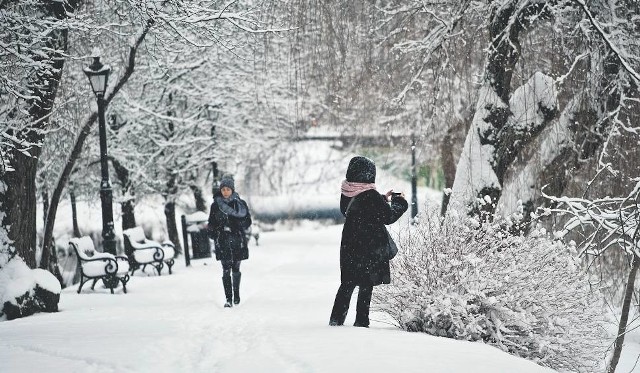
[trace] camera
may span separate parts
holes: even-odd
[[[400,196],[403,194],[400,192],[393,192],[392,191],[391,196]]]

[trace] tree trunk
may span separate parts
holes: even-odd
[[[124,230],[136,227],[137,226],[136,221],[134,210],[135,207],[132,199],[128,199],[127,201],[121,202],[122,222],[122,229]]]
[[[50,270],[54,275],[57,268],[57,256],[55,250],[55,241],[52,237],[49,245],[52,251],[50,254],[52,254],[49,268],[54,270]],[[44,187],[41,192],[41,196],[43,201],[43,218],[45,224],[46,222],[46,215],[49,208],[49,198],[48,191]]]
[[[65,284],[59,267],[57,252],[55,242],[55,241],[52,237],[50,245],[52,252],[50,253],[51,259],[47,268],[58,280],[63,288],[65,288]],[[47,189],[43,188],[41,193],[43,202],[43,218],[45,224],[46,222],[46,215],[49,208],[49,197]]]
[[[37,205],[36,188],[37,154],[41,153],[39,148],[33,148],[31,152],[34,156],[30,157],[14,150],[11,155],[11,162],[14,167],[15,171],[5,173],[2,178],[6,185],[6,192],[0,195],[0,202],[6,214],[2,222],[2,226],[9,227],[8,236],[12,241],[17,253],[26,263],[31,268],[36,268],[36,248],[37,244],[36,219],[36,209]]]
[[[496,8],[496,13],[492,14],[489,29],[491,44],[488,49],[483,86],[481,87],[471,127],[467,135],[462,156],[457,165],[452,198],[458,205],[469,208],[470,213],[492,215],[502,194],[502,185],[506,171],[522,148],[542,130],[554,113],[545,114],[545,123],[528,131],[517,131],[508,124],[513,112],[510,103],[512,75],[520,55],[519,37],[532,20],[539,19],[547,12],[544,3],[532,3],[522,9],[517,6],[517,1],[513,1]]]
[[[526,165],[522,172],[526,173],[533,172],[537,173],[535,185],[518,185],[514,187],[509,187],[509,193],[517,193],[522,202],[524,208],[522,226],[527,229],[533,212],[540,207],[553,205],[554,204],[541,194],[540,189],[544,186],[544,194],[559,197],[563,194],[572,177],[576,174],[583,164],[584,156],[591,157],[594,151],[599,148],[601,144],[596,147],[595,142],[591,142],[589,154],[579,151],[580,144],[586,144],[585,135],[591,132],[560,122],[548,134],[547,139],[543,139],[540,147],[553,151],[544,153],[552,156],[547,159],[537,159]],[[577,102],[578,107],[574,109],[568,105],[567,122],[572,123],[598,123],[596,113],[588,109],[584,103]],[[541,153],[536,149],[535,153]],[[566,119],[561,116],[562,121]],[[537,160],[540,164],[535,164]]]
[[[464,134],[468,131],[472,117],[466,121],[461,121],[449,128],[440,147],[441,161],[444,176],[445,188],[452,188],[454,183],[456,171],[456,167],[458,160],[458,156],[461,152],[464,141]],[[451,195],[450,193],[443,193],[443,196],[441,206],[441,215],[445,215]]]
[[[3,226],[10,226],[8,235],[14,246],[18,255],[23,258],[30,268],[36,268],[36,247],[37,243],[36,228],[36,213],[37,201],[36,176],[38,160],[42,150],[39,145],[43,142],[62,74],[65,58],[63,54],[68,48],[68,33],[66,29],[50,31],[45,44],[50,54],[48,56],[34,55],[33,60],[43,62],[40,70],[36,70],[29,84],[32,98],[26,102],[28,108],[30,124],[22,131],[13,135],[17,138],[36,145],[27,150],[28,156],[14,147],[7,151],[8,157],[15,170],[4,174],[1,179],[6,185],[6,193],[0,197],[3,209],[6,215],[2,222]],[[66,17],[64,2],[50,2],[43,6],[41,10],[61,20]]]
[[[176,252],[179,254],[183,253],[180,244],[178,230],[176,220],[175,202],[168,200],[165,204],[164,210],[166,219],[168,236],[170,241],[172,241],[175,245]]]
[[[633,296],[634,287],[636,274],[640,265],[640,257],[634,255],[631,269],[630,270],[625,288],[625,293],[621,317],[619,323],[617,337],[615,341],[613,355],[607,369],[607,373],[614,373],[620,358],[625,337],[631,303]]]
[[[619,110],[618,116],[621,121],[633,121],[635,106],[628,103],[620,111],[621,95],[614,82],[620,71],[620,62],[616,55],[610,52],[598,67],[603,73],[598,82],[598,94],[580,93],[568,102],[559,120],[543,136],[540,141],[533,144],[536,149],[528,149],[528,163],[511,176],[505,187],[505,192],[513,196],[509,198],[522,200],[524,208],[524,218],[521,224],[526,229],[531,218],[530,213],[541,207],[553,205],[551,201],[541,194],[539,189],[543,187],[546,195],[559,197],[563,194],[572,177],[580,170],[587,160],[591,159],[598,153],[609,136],[613,122],[612,118],[599,119],[597,111],[607,114]],[[637,97],[636,85],[631,82],[629,87],[624,88],[626,97]],[[533,185],[522,185],[516,181],[520,177],[526,180],[536,180]],[[594,70],[594,67],[585,66],[583,70]],[[590,101],[590,96],[598,98],[596,102]]]
[[[81,237],[81,235],[78,224],[78,219],[76,201],[75,194],[73,190],[73,189],[72,185],[69,191],[69,194],[71,202],[72,211],[72,215],[73,233],[74,237]]]
[[[176,185],[176,176],[169,171],[168,174],[169,179],[166,184],[166,188],[163,194],[165,201],[165,206],[164,210],[166,219],[167,229],[169,240],[173,242],[177,253],[182,253],[176,220],[175,204],[175,200],[178,189]]]
[[[124,201],[119,204],[121,204],[122,222],[122,229],[123,231],[127,229],[136,227],[136,221],[134,211],[135,206],[134,203],[134,192],[132,183],[129,176],[129,170],[116,159],[112,157],[110,157],[115,172],[122,189]]]
[[[196,210],[206,212],[207,209],[205,201],[203,197],[201,188],[200,188],[196,185],[191,185],[190,187],[193,193],[195,201]]]
[[[41,192],[41,196],[43,205],[43,223],[47,222],[46,221],[46,216],[49,206],[49,198],[47,190],[44,187]]]

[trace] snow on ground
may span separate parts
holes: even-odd
[[[84,290],[82,294],[76,294],[77,287],[63,289],[59,313],[38,315],[0,323],[0,372],[36,372],[45,368],[49,372],[384,372],[548,372],[552,371],[483,344],[458,341],[421,334],[404,332],[380,321],[381,315],[372,314],[372,323],[369,329],[353,327],[355,303],[343,327],[329,327],[327,323],[335,292],[339,284],[338,251],[341,226],[313,228],[303,226],[291,231],[264,232],[259,246],[251,245],[250,259],[242,264],[242,304],[231,309],[224,309],[220,265],[212,259],[195,260],[188,269],[180,257],[173,275],[156,276],[141,274],[133,277],[128,286],[129,293],[110,295],[106,289]]]

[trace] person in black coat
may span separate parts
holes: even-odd
[[[209,237],[215,241],[215,259],[221,262],[223,270],[222,280],[226,298],[225,307],[230,307],[234,304],[240,304],[239,290],[241,277],[240,264],[242,260],[248,259],[248,241],[245,233],[252,223],[251,217],[248,206],[235,191],[234,180],[229,176],[223,176],[220,182],[219,189],[214,195],[214,200],[211,206],[208,222],[208,228]]]
[[[388,254],[388,235],[385,225],[391,224],[398,220],[409,206],[403,194],[393,194],[391,190],[384,195],[377,192],[375,185],[376,168],[374,162],[365,157],[358,156],[351,159],[346,174],[346,180],[343,181],[340,208],[346,219],[343,227],[340,252],[341,284],[337,292],[329,323],[331,326],[343,325],[347,315],[351,297],[356,285],[359,288],[355,321],[354,326],[369,327],[369,310],[373,286],[390,283],[390,272]]]

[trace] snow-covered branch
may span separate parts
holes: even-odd
[[[581,7],[587,16],[590,22],[611,50],[617,57],[623,67],[635,81],[636,85],[640,85],[640,75],[633,67],[629,61],[630,56],[614,42],[612,40],[609,34],[605,32],[604,28],[595,17],[584,0],[572,0],[575,2]]]
[[[637,184],[633,191],[625,197],[610,197],[591,200],[583,198],[561,197],[555,197],[542,193],[547,198],[557,203],[557,207],[544,210],[544,214],[552,214],[568,215],[572,217],[564,224],[564,228],[555,234],[557,238],[563,238],[570,232],[580,229],[587,234],[580,244],[582,248],[582,254],[598,256],[613,246],[619,246],[625,253],[640,257],[640,188]]]

